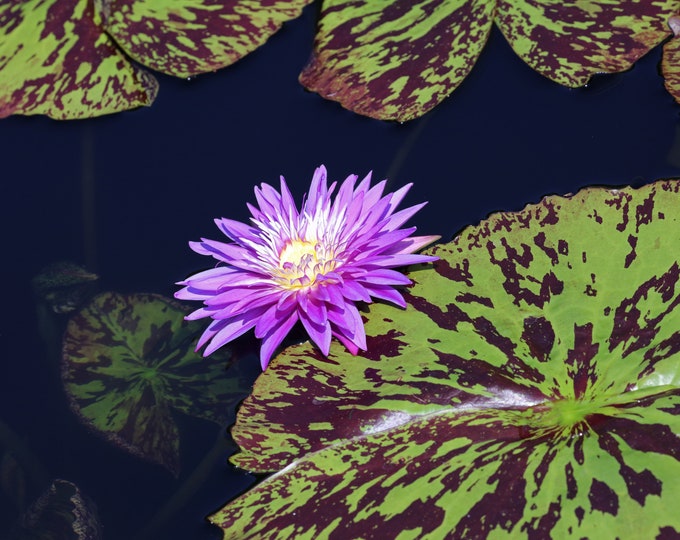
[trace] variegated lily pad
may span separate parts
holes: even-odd
[[[15,114],[44,114],[57,119],[92,117],[150,104],[155,99],[158,84],[154,77],[129,63],[123,53],[103,31],[99,15],[95,7],[99,3],[89,0],[23,0],[0,2],[0,118]]]
[[[661,65],[666,89],[672,95],[676,102],[680,103],[680,16],[674,16],[669,19],[669,26],[673,32],[673,38],[668,41],[664,46],[663,51],[662,63]]]
[[[636,0],[599,0],[584,2],[555,2],[551,0],[498,0],[496,22],[515,52],[532,68],[554,81],[567,86],[576,87],[586,84],[592,75],[599,73],[614,73],[627,70],[640,58],[670,35],[666,20],[680,8],[678,0],[666,0],[651,2],[640,2]]]
[[[637,1],[603,0],[575,3],[557,3],[551,0],[393,0],[379,5],[368,0],[324,0],[313,56],[299,78],[304,86],[356,112],[379,119],[411,120],[433,108],[463,82],[481,53],[494,19],[518,55],[537,71],[559,83],[571,86],[583,86],[593,74],[627,70],[633,63],[670,34],[665,21],[680,9],[680,0]],[[253,0],[222,2],[215,0],[29,0],[0,4],[0,118],[12,114],[46,114],[54,118],[78,118],[110,113],[152,103],[157,92],[157,80],[128,61],[128,56],[153,69],[184,78],[228,66],[260,46],[287,21],[297,17],[311,0],[275,0],[264,3]]]
[[[131,57],[150,68],[175,76],[186,77],[217,70],[231,64],[256,49],[280,28],[282,23],[299,16],[303,7],[313,0],[277,0],[266,2],[258,0],[242,0],[226,2],[221,0],[105,0],[107,7],[107,30]]]
[[[232,459],[239,466],[257,472],[281,470],[210,517],[227,538],[366,538],[667,538],[680,536],[680,515],[672,510],[680,496],[680,303],[680,181],[668,179],[637,189],[588,188],[573,196],[547,198],[518,212],[495,214],[478,226],[467,228],[451,242],[428,250],[441,258],[433,267],[412,268],[407,310],[374,304],[366,314],[368,353],[354,357],[335,343],[326,359],[308,345],[294,346],[274,359],[240,409],[232,434],[243,451]]]
[[[632,0],[595,0],[587,2],[557,2],[550,0],[394,0],[384,5],[368,0],[325,0],[311,60],[300,75],[300,81],[305,87],[358,113],[379,119],[405,121],[417,118],[438,104],[463,82],[482,51],[494,20],[518,55],[535,70],[558,83],[569,86],[582,86],[593,74],[623,71],[669,35],[666,19],[680,9],[678,0],[643,2]]]
[[[234,404],[247,393],[238,377],[225,371],[225,359],[215,358],[207,361],[194,351],[199,325],[187,323],[183,318],[187,311],[176,302],[154,294],[121,295],[114,293],[102,293],[70,319],[65,333],[63,351],[62,378],[74,412],[89,426],[112,442],[139,456],[163,465],[176,475],[179,470],[179,432],[171,410],[220,423],[225,422]]]
[[[228,2],[213,0],[28,0],[0,3],[0,118],[15,114],[44,114],[57,119],[92,117],[151,104],[158,92],[158,83],[152,75],[129,61],[129,56],[142,64],[171,75],[186,77],[215,70],[230,64],[257,48],[279,29],[282,23],[300,15],[302,8],[313,0],[280,0],[264,3],[251,0]]]
[[[345,107],[360,114],[380,119],[408,120],[420,116],[438,104],[462,82],[471,70],[486,42],[493,19],[495,2],[482,0],[421,1],[399,0],[386,3],[364,0],[325,0],[311,60],[300,75],[301,84],[326,98],[338,101]]]

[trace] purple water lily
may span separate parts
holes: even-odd
[[[412,283],[405,275],[391,268],[437,260],[433,256],[414,254],[419,249],[437,240],[439,236],[410,237],[416,227],[400,229],[401,225],[423,207],[425,203],[394,212],[412,184],[407,185],[395,192],[383,196],[386,180],[370,188],[370,173],[355,187],[358,177],[352,174],[340,186],[334,200],[335,181],[328,188],[326,168],[322,166],[315,170],[308,196],[299,212],[283,177],[279,193],[270,185],[264,183],[254,191],[259,208],[247,205],[252,215],[250,225],[224,218],[215,220],[218,227],[233,242],[225,243],[207,239],[190,243],[190,247],[199,254],[211,256],[224,264],[191,276],[178,284],[185,287],[175,293],[177,299],[202,301],[205,305],[186,317],[191,320],[207,317],[214,319],[199,339],[197,349],[208,343],[203,355],[209,354],[254,327],[256,337],[262,339],[260,355],[262,368],[266,369],[272,354],[295,324],[300,321],[313,341],[325,356],[329,353],[331,337],[335,336],[353,355],[367,347],[362,318],[354,302],[372,303],[372,298],[385,300],[402,307],[406,305],[402,295],[393,287]]]

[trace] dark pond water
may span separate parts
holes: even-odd
[[[445,240],[496,210],[517,210],[547,194],[574,192],[587,184],[641,185],[662,177],[680,176],[679,108],[666,93],[658,69],[660,49],[652,52],[627,73],[597,78],[586,89],[570,90],[557,86],[522,64],[496,30],[470,77],[450,98],[422,119],[406,124],[383,123],[360,117],[303,90],[296,79],[311,50],[316,12],[308,7],[301,18],[288,24],[263,47],[231,68],[187,82],[160,76],[160,93],[153,107],[93,120],[62,123],[39,117],[14,117],[0,121],[4,193],[1,217],[5,294],[0,331],[0,423],[0,449],[5,461],[0,466],[0,537],[17,517],[17,493],[25,485],[24,503],[36,497],[41,479],[63,478],[76,484],[96,504],[106,539],[132,539],[152,523],[158,526],[144,538],[220,539],[220,533],[203,518],[252,484],[255,479],[227,464],[231,448],[213,450],[227,427],[176,413],[181,439],[179,477],[121,450],[82,425],[69,408],[59,374],[59,350],[45,333],[31,281],[49,262],[69,260],[99,274],[98,290],[125,293],[145,292],[171,296],[177,280],[206,267],[206,261],[188,249],[187,240],[218,236],[212,218],[223,216],[245,221],[254,185],[263,181],[275,183],[283,173],[299,201],[316,166],[325,163],[333,180],[374,170],[374,179],[389,177],[391,189],[413,181],[407,203],[430,202],[412,221],[422,234],[441,234]],[[239,361],[250,384],[259,372],[255,341],[246,337],[239,341]],[[61,331],[68,315],[51,314],[51,330]]]

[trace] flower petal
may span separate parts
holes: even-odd
[[[308,299],[307,308],[305,312],[306,314],[313,323],[320,325],[324,325],[328,317],[327,310],[324,302],[318,300],[311,295]]]
[[[203,356],[207,356],[222,346],[248,331],[255,325],[255,321],[252,319],[238,318],[227,323],[217,331],[207,329],[197,344],[196,350],[200,349],[209,338],[210,342],[204,351]]]
[[[344,297],[345,298],[352,301],[359,301],[370,302],[370,296],[366,290],[361,284],[349,280],[338,287]]]
[[[262,342],[260,353],[261,366],[264,371],[266,369],[273,353],[297,321],[299,316],[295,310],[276,325],[271,328],[269,332],[262,337],[263,341]]]
[[[300,310],[298,312],[299,318],[312,341],[316,344],[324,355],[328,355],[330,347],[331,335],[332,337],[329,321],[325,320],[323,324],[318,325],[310,319],[308,312]]]
[[[356,347],[366,350],[366,340],[365,331],[360,313],[354,304],[350,303],[345,303],[342,310],[328,310],[329,319],[334,326],[335,331],[334,335],[343,337],[355,346],[355,352],[352,354],[356,354]]]
[[[216,219],[215,222],[219,229],[228,237],[239,244],[243,238],[257,238],[258,233],[257,229],[241,222],[224,218]]]
[[[395,289],[389,286],[384,286],[374,285],[368,288],[367,288],[372,298],[376,299],[385,300],[394,304],[402,308],[406,308],[406,303],[402,295]]]
[[[402,273],[391,269],[381,269],[377,270],[373,270],[365,276],[361,278],[362,283],[366,283],[382,285],[408,285],[412,283],[411,280]]]
[[[418,204],[402,210],[391,215],[385,228],[385,230],[394,230],[401,226],[404,223],[427,204],[427,201],[422,203]]]

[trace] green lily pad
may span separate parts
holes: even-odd
[[[596,73],[611,73],[625,70],[670,34],[665,21],[680,8],[678,0],[661,0],[657,2],[640,2],[636,0],[595,0],[587,2],[556,2],[552,0],[420,0],[416,1],[398,0],[378,4],[369,0],[325,0],[323,6],[312,57],[300,76],[300,82],[307,88],[355,112],[378,119],[404,121],[419,117],[434,107],[458,87],[469,73],[484,47],[494,20],[518,55],[535,70],[554,81],[567,86],[582,86]]]
[[[44,114],[56,119],[68,119],[98,116],[150,104],[157,94],[157,81],[151,75],[129,63],[123,53],[103,31],[95,2],[88,0],[27,0],[0,4],[0,118],[15,114]]]
[[[220,0],[106,0],[107,8],[106,28],[108,32],[133,59],[153,69],[171,75],[186,77],[217,70],[231,64],[256,49],[278,30],[283,23],[300,15],[302,8],[313,0],[278,0],[266,2],[247,0],[225,2]]]
[[[680,515],[671,511],[680,496],[680,324],[680,232],[680,180],[666,180],[637,189],[590,188],[568,197],[551,196],[518,212],[497,214],[427,252],[441,257],[432,267],[412,267],[405,311],[374,303],[366,313],[367,353],[353,357],[335,343],[327,359],[306,344],[287,349],[272,362],[241,407],[232,434],[242,451],[231,461],[253,472],[280,471],[209,517],[230,538],[294,537],[298,538],[339,537],[462,538],[654,538],[679,536]]]
[[[63,347],[62,378],[73,410],[85,423],[108,440],[134,454],[164,466],[176,475],[179,470],[179,431],[172,414],[173,410],[192,416],[223,424],[231,412],[230,408],[247,393],[238,376],[225,372],[225,358],[206,360],[194,351],[196,340],[201,331],[201,325],[183,321],[187,311],[178,303],[155,294],[122,295],[115,293],[104,293],[95,297],[90,304],[72,316],[66,330]]]

